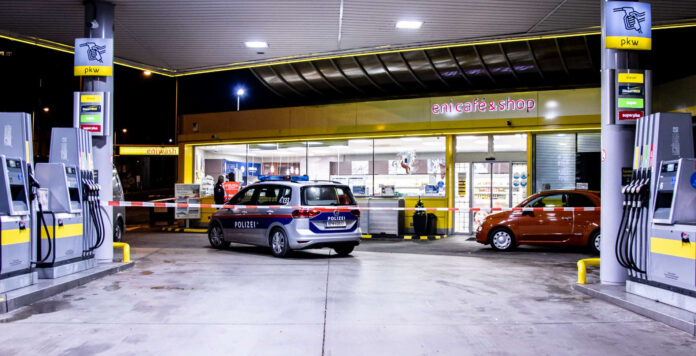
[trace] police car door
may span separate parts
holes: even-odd
[[[232,242],[249,243],[250,240],[256,226],[255,220],[251,215],[250,208],[242,207],[236,207],[230,211],[229,223],[224,225],[227,239]],[[231,201],[231,205],[237,205],[247,206],[256,204],[256,196],[258,193],[258,187],[250,187],[236,194]]]
[[[290,196],[291,188],[286,186],[278,185],[263,185],[258,188],[259,192],[257,195],[257,209],[255,209],[254,215],[257,219],[256,229],[251,237],[252,239],[251,243],[264,246],[268,244],[268,240],[269,230],[272,226],[285,225],[292,221],[292,216],[288,213],[287,209],[282,209],[280,205],[287,205],[290,201]]]

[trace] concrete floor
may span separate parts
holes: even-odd
[[[575,277],[575,260],[586,257],[581,251],[529,248],[501,254],[460,237],[437,241],[364,242],[350,258],[331,257],[329,249],[295,253],[288,259],[275,259],[264,249],[236,245],[224,252],[209,248],[205,237],[198,234],[130,233],[125,239],[133,245],[137,266],[0,317],[0,355],[134,355],[211,355],[478,355],[485,354],[508,355],[696,355],[696,339],[682,332],[571,290]]]

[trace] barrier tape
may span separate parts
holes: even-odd
[[[352,210],[379,210],[402,211],[433,211],[486,212],[516,211],[527,212],[544,212],[563,211],[567,212],[594,211],[600,211],[600,207],[523,207],[501,208],[446,208],[442,207],[436,208],[380,207],[340,206],[303,206],[269,205],[235,205],[213,204],[177,203],[149,202],[125,201],[110,201],[101,204],[105,206],[135,207],[170,208],[184,208],[247,209],[314,209],[322,211],[333,211],[337,210],[346,212]]]

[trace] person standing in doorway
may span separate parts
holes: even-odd
[[[224,176],[220,175],[218,178],[217,182],[214,187],[214,200],[215,204],[224,204],[225,202],[225,191],[223,186],[224,180]]]
[[[224,195],[225,201],[229,201],[240,189],[240,183],[235,180],[235,174],[231,171],[228,175],[228,181],[223,184],[224,190]]]

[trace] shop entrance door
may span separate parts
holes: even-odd
[[[470,197],[471,185],[470,174],[471,164],[467,162],[465,163],[455,163],[455,180],[456,186],[454,203],[455,202],[455,208],[462,209],[455,212],[455,233],[471,233],[471,215],[468,209],[470,206]]]
[[[528,196],[527,192],[528,178],[527,166],[526,162],[512,162],[512,180],[511,193],[512,197],[511,206],[512,207],[516,206],[527,198]]]
[[[511,168],[511,162],[489,161],[491,162],[472,162],[471,207],[485,209],[510,207],[512,202],[511,185],[512,181]],[[472,222],[471,231],[475,231],[486,216],[491,213],[488,211],[471,212]]]

